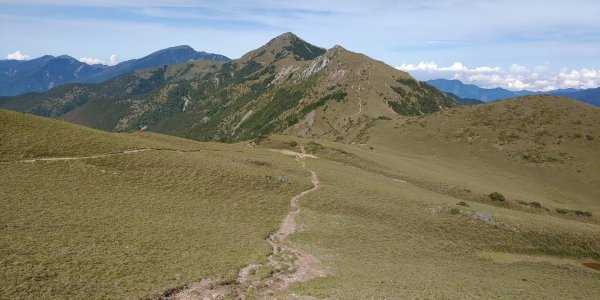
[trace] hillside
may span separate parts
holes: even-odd
[[[323,298],[503,298],[548,298],[599,297],[596,287],[600,273],[582,266],[600,260],[600,205],[596,192],[600,187],[600,161],[597,154],[600,148],[596,135],[600,134],[600,109],[565,98],[546,96],[530,96],[487,104],[453,108],[420,117],[401,117],[377,121],[365,134],[370,137],[366,144],[344,145],[327,140],[305,141],[320,159],[309,162],[322,181],[323,189],[307,199],[305,212],[301,220],[306,223],[306,229],[292,238],[319,257],[331,276],[294,287],[291,292]],[[264,142],[265,147],[272,147],[294,138],[283,136],[275,136]],[[502,199],[490,198],[494,192],[503,195]]]
[[[0,292],[4,298],[137,298],[152,297],[201,278],[214,277],[230,280],[236,276],[238,269],[252,262],[262,262],[272,250],[263,238],[277,229],[289,208],[289,198],[310,186],[310,174],[289,157],[240,145],[202,143],[149,133],[123,134],[109,133],[30,115],[0,110],[0,178]]]
[[[594,269],[600,262],[600,206],[596,192],[600,186],[600,162],[597,157],[600,109],[560,97],[532,96],[480,105],[452,108],[421,116],[397,116],[375,120],[363,133],[364,144],[339,143],[328,139],[308,139],[287,135],[274,135],[249,143],[229,144],[196,142],[148,132],[110,133],[20,113],[0,110],[0,123],[7,130],[0,132],[0,197],[2,206],[0,220],[0,290],[7,298],[138,298],[163,296],[172,299],[207,296],[216,297],[279,298],[302,297],[353,299],[376,298],[599,298],[600,271]],[[539,156],[525,156],[535,149]],[[503,196],[490,198],[495,191]]]
[[[142,58],[125,61],[113,66],[109,66],[100,64],[92,65],[87,64],[67,55],[63,55],[56,57],[49,55],[27,61],[7,60],[0,60],[0,96],[9,96],[35,92],[44,92],[58,86],[69,83],[99,83],[123,74],[134,71],[187,62],[193,60],[228,61],[227,57],[221,55],[203,52],[198,52],[188,46],[177,46],[157,51]]]
[[[236,141],[254,138],[274,132],[287,132],[303,136],[324,137],[347,142],[360,140],[361,134],[376,118],[403,115],[420,115],[456,105],[456,101],[426,84],[414,80],[407,74],[366,56],[348,51],[339,46],[326,50],[310,44],[290,33],[286,33],[238,59],[228,62],[193,62],[123,75],[100,85],[74,85],[46,93],[9,98],[0,98],[1,107],[53,117],[79,124],[110,131],[130,131],[142,128],[152,131],[198,140]]]
[[[536,201],[560,208],[563,202],[598,209],[595,189],[600,186],[598,175],[600,164],[597,154],[600,149],[600,142],[597,136],[600,132],[600,109],[567,98],[543,95],[537,95],[499,101],[483,105],[458,107],[423,117],[395,121],[381,122],[370,131],[372,138],[369,142],[400,151],[435,157],[448,163],[447,168],[458,170],[485,162],[485,168],[469,170],[474,174],[460,183],[448,177],[456,185],[468,184],[470,180],[482,181],[475,174],[485,178],[495,171],[510,170],[511,184],[506,186],[505,191],[519,200],[526,200],[530,187],[517,184],[519,178],[527,183],[537,179],[536,188],[542,193],[527,201]],[[494,180],[485,179],[485,184],[505,182],[507,178]],[[410,140],[412,143],[388,142]]]

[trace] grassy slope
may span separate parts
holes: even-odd
[[[277,136],[263,143],[263,147],[290,147],[289,140],[301,142],[322,158],[307,161],[307,167],[319,173],[320,189],[302,199],[298,230],[290,239],[312,252],[331,275],[295,286],[284,292],[345,299],[426,297],[433,298],[599,298],[600,273],[580,266],[580,262],[600,261],[600,213],[595,193],[598,189],[598,109],[561,99],[532,97],[491,104],[446,110],[426,117],[377,121],[368,133],[368,145],[347,145],[319,139],[324,148],[297,137]],[[84,295],[114,294],[112,288],[120,295],[139,296],[210,275],[230,276],[247,261],[260,260],[269,250],[262,238],[279,224],[290,195],[307,185],[306,177],[289,158],[283,158],[241,145],[204,144],[144,132],[121,137],[169,148],[205,149],[197,153],[153,152],[84,161],[0,165],[4,179],[13,176],[0,191],[13,190],[19,193],[2,194],[13,205],[4,207],[2,244],[3,282],[9,282],[11,296],[29,291],[41,295],[50,295],[58,290],[44,290],[40,284]],[[513,227],[507,230],[467,216],[470,211],[484,213]],[[557,214],[555,208],[578,209],[593,212],[593,217]],[[485,196],[495,190],[508,197],[504,204],[493,203]],[[571,259],[575,264],[550,263],[546,256]],[[503,263],[489,259],[502,253],[515,263]],[[537,209],[516,201],[539,201],[544,208]],[[92,234],[80,232],[90,217]],[[539,159],[523,158],[523,153],[534,150]],[[528,254],[530,259],[519,262],[513,254]],[[127,267],[101,263],[107,257]],[[291,184],[278,183],[277,176],[286,176]],[[30,249],[49,249],[39,254],[29,253]],[[520,138],[505,139],[514,130]],[[247,194],[258,199],[244,202]],[[72,206],[65,199],[76,201],[80,206]],[[72,273],[84,265],[84,273]],[[464,200],[469,207],[455,205]],[[78,281],[82,274],[91,278]],[[77,190],[89,191],[83,197]],[[59,227],[62,235],[53,235]]]
[[[2,141],[0,149],[0,160],[13,160],[40,157],[72,156],[76,155],[81,156],[112,152],[120,152],[127,149],[143,148],[147,145],[121,135],[107,133],[89,128],[74,126],[63,122],[37,117],[32,115],[8,111],[0,109],[0,140]]]
[[[343,150],[317,150],[322,159],[310,161],[307,166],[317,171],[321,181],[320,190],[304,199],[300,222],[305,230],[292,236],[294,240],[313,252],[331,274],[328,278],[320,279],[294,287],[293,292],[318,296],[356,299],[396,297],[489,298],[499,296],[509,298],[598,298],[600,273],[577,265],[549,263],[544,257],[566,258],[578,263],[585,261],[600,261],[600,212],[597,196],[599,172],[596,139],[565,138],[559,146],[545,139],[546,146],[527,142],[538,136],[533,129],[545,122],[544,116],[532,121],[531,128],[522,128],[519,141],[515,140],[500,149],[492,145],[497,144],[499,132],[507,128],[478,127],[479,141],[457,140],[454,135],[480,108],[487,112],[484,116],[497,121],[508,106],[519,106],[522,112],[559,110],[561,115],[543,127],[552,133],[543,136],[558,138],[554,130],[561,130],[563,137],[578,132],[595,135],[600,134],[597,109],[563,99],[530,97],[482,106],[452,109],[421,118],[380,121],[369,131],[371,138],[367,146],[339,144],[324,140],[317,141],[327,147]],[[564,162],[531,162],[516,154],[533,146],[542,153],[566,152],[574,158]],[[489,252],[525,253],[531,256],[528,262],[502,263],[482,257]],[[515,228],[506,230],[466,216],[471,211],[482,212]],[[592,217],[559,214],[554,211],[556,207],[589,211],[593,213]],[[494,203],[485,195],[497,190],[507,196],[505,204]],[[277,135],[269,144],[284,146],[286,141],[301,139]],[[539,201],[544,209],[518,204],[517,200],[530,202]],[[470,207],[455,205],[464,200]],[[458,214],[451,214],[452,208],[460,210]],[[409,119],[412,124],[400,125]]]
[[[372,130],[371,143],[382,152],[373,159],[387,160],[398,169],[403,169],[402,162],[409,161],[420,167],[409,171],[420,175],[423,179],[445,183],[452,186],[469,188],[475,193],[487,194],[493,191],[501,192],[510,199],[530,202],[537,201],[552,208],[561,207],[588,210],[600,215],[600,203],[597,198],[597,190],[600,186],[600,160],[597,155],[600,150],[600,141],[597,137],[600,133],[600,109],[564,98],[544,96],[532,96],[513,100],[496,102],[492,104],[451,109],[423,118],[382,122]],[[400,161],[385,157],[399,152],[408,154]],[[456,176],[457,170],[462,175]]]
[[[117,152],[128,149],[153,147],[192,150],[197,152],[151,151],[93,159],[28,163],[10,162],[0,164],[0,271],[0,293],[9,298],[57,298],[142,297],[206,277],[233,278],[239,268],[252,261],[263,261],[271,250],[264,238],[276,229],[287,211],[290,196],[310,185],[308,173],[300,169],[292,159],[242,145],[226,145],[195,142],[153,134],[118,135],[102,132],[42,118],[1,111],[2,128],[1,159],[5,161],[35,157],[74,156]]]

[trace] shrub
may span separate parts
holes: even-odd
[[[493,201],[497,201],[502,202],[506,200],[504,196],[501,194],[497,192],[491,192],[493,193],[489,194],[489,198]]]
[[[556,212],[562,214],[572,213],[578,216],[592,217],[592,213],[588,211],[574,210],[567,209],[561,208],[555,208]]]
[[[451,208],[450,213],[450,214],[455,215],[460,213],[460,209],[456,208]]]
[[[541,208],[542,206],[539,202],[534,201],[532,202],[531,203],[530,201],[529,206],[536,208]]]
[[[306,150],[308,153],[315,154],[325,149],[326,148],[322,145],[314,141],[311,141],[306,144]]]
[[[456,204],[458,205],[468,207],[470,206],[464,201],[461,201]]]
[[[298,144],[296,141],[292,140],[293,141],[289,141],[289,145],[292,147],[296,147]]]
[[[590,217],[592,216],[592,213],[588,211],[574,210],[572,212],[579,216],[583,216]]]

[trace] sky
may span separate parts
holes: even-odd
[[[113,64],[126,60],[141,57],[160,49],[178,45],[190,45],[196,50],[222,54],[234,59],[264,44],[277,35],[290,31],[311,43],[325,48],[340,45],[349,50],[362,53],[408,72],[419,80],[439,78],[455,79],[485,87],[501,87],[509,89],[548,90],[563,88],[590,88],[600,86],[600,1],[594,0],[418,0],[408,1],[374,0],[366,1],[314,0],[290,1],[260,0],[256,1],[220,0],[0,0],[0,58],[26,60],[48,54],[57,55],[67,54],[87,63]]]

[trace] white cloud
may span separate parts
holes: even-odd
[[[16,51],[7,55],[7,59],[12,60],[27,60],[29,59],[29,55],[24,54],[20,51],[18,50]]]
[[[417,64],[402,64],[396,68],[408,72],[418,80],[424,80],[441,78],[450,79],[456,79],[468,84],[474,84],[486,88],[494,88],[499,87],[514,91],[519,90],[548,91],[557,89],[576,88],[580,89],[591,88],[595,88],[600,86],[600,70],[590,69],[592,68],[572,69],[571,70],[564,68],[557,71],[552,71],[548,63],[530,68],[516,64],[512,64],[508,69],[497,67],[482,66],[470,68],[460,62],[456,62],[448,66],[440,66],[433,62],[421,62]]]
[[[117,55],[116,54],[112,54],[109,59],[108,64],[109,65],[114,65],[118,63],[119,62],[117,58]]]
[[[103,64],[105,61],[101,59],[97,58],[89,58],[83,57],[78,60],[80,61],[90,65],[99,64]]]
[[[110,59],[106,60],[98,58],[89,58],[85,57],[79,58],[79,61],[83,62],[90,65],[99,64],[105,64],[110,66],[114,65],[118,63],[117,55],[116,54],[112,54],[109,58]]]

